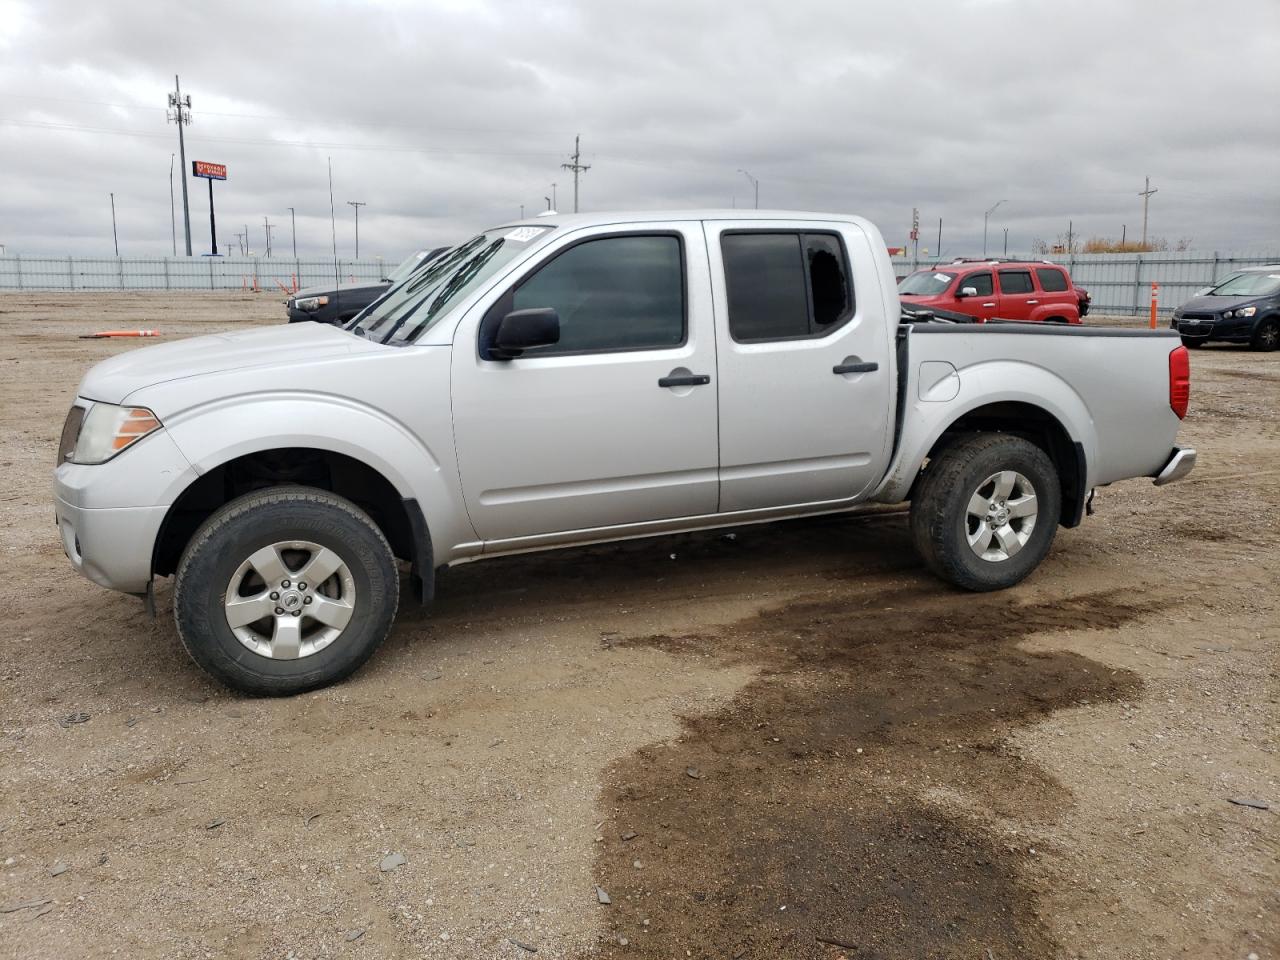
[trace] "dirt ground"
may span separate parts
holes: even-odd
[[[0,580],[0,958],[280,958],[926,958],[1280,958],[1280,683],[1280,356],[1221,346],[1193,352],[1192,406],[1181,436],[1201,451],[1192,479],[1164,489],[1136,480],[1099,491],[1096,516],[1060,535],[1042,569],[1015,590],[989,595],[960,594],[931,578],[913,555],[903,514],[784,523],[462,565],[444,574],[433,610],[403,609],[389,642],[352,681],[286,701],[240,698],[204,678],[180,651],[163,583],[155,621],[135,599],[103,591],[72,572],[55,536],[49,488],[57,436],[76,383],[89,364],[142,343],[78,340],[75,334],[111,327],[160,327],[166,339],[283,320],[278,296],[0,295],[0,516],[6,577]]]

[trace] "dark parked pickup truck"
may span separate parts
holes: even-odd
[[[408,257],[385,277],[375,282],[360,282],[312,287],[298,291],[286,301],[289,322],[312,321],[342,325],[387,291],[391,285],[403,279],[423,264],[431,260],[447,248],[440,247],[432,249],[419,250]]]

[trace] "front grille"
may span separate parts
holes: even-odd
[[[69,460],[74,452],[85,413],[85,408],[73,404],[64,423],[59,443],[57,459],[56,463],[59,465]]]
[[[1211,313],[1186,313],[1180,318],[1183,320],[1212,321],[1215,319],[1215,315]]]

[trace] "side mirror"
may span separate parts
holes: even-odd
[[[500,321],[494,336],[493,344],[489,351],[489,359],[508,360],[522,356],[526,351],[556,344],[560,339],[560,321],[556,309],[547,307],[520,310],[507,313]]]
[[[966,286],[961,288],[957,296],[958,298],[975,297],[978,295],[976,287],[970,286]]]

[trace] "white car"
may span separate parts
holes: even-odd
[[[1175,332],[1014,324],[963,325],[903,319],[885,243],[873,224],[853,216],[782,212],[703,211],[555,216],[488,229],[410,276],[344,328],[309,323],[210,336],[128,352],[93,367],[80,385],[63,432],[55,475],[55,505],[64,548],[77,570],[106,587],[150,597],[155,577],[173,575],[177,631],[196,662],[242,692],[283,695],[331,683],[359,668],[389,632],[400,595],[399,559],[424,602],[441,566],[516,552],[849,510],[870,501],[912,501],[911,536],[928,566],[945,580],[974,591],[1011,586],[1029,574],[1047,554],[1058,527],[1078,525],[1093,487],[1136,476],[1171,481],[1191,470],[1195,452],[1174,446],[1189,391],[1187,355]]]

